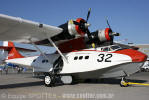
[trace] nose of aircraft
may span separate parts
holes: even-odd
[[[131,49],[125,49],[123,50],[115,51],[115,53],[117,53],[127,55],[131,57],[133,63],[134,62],[143,62],[147,60],[147,55],[139,51]]]

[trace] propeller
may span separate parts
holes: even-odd
[[[91,24],[87,23],[89,19],[91,11],[91,8],[89,8],[87,15],[86,20],[83,20],[83,18],[80,22],[80,23],[76,21],[73,21],[75,25],[78,25],[81,30],[86,33],[87,33],[88,38],[91,39],[92,39],[91,34],[88,28],[90,25]]]
[[[108,17],[106,17],[106,21],[109,28],[111,29],[108,19]]]
[[[90,15],[91,9],[91,8],[89,8],[86,20],[87,23]]]
[[[92,37],[91,34],[89,30],[88,27],[87,27],[86,32],[89,39],[90,40],[92,41]],[[91,8],[89,8],[89,10],[88,10],[88,14],[87,14],[86,22],[87,24],[89,23],[87,23],[90,16]],[[90,24],[89,24],[90,25]],[[87,26],[88,26],[88,25]]]
[[[111,39],[110,41],[110,45],[113,45],[114,36],[120,36],[120,33],[114,32],[112,30],[108,20],[108,17],[106,17],[106,21],[108,26],[110,30],[109,35]]]

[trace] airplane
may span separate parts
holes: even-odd
[[[17,64],[10,63],[6,63],[4,62],[6,59],[21,58],[22,58],[39,54],[35,48],[34,48],[29,44],[16,44],[10,41],[1,41],[0,50],[1,51],[0,56],[0,64],[4,64],[5,63],[5,67],[11,67],[18,70],[26,70],[26,67],[15,65]],[[47,49],[47,46],[41,46],[43,47]],[[38,47],[39,47],[41,48],[39,44]],[[44,52],[46,52],[45,50]]]
[[[2,64],[4,68],[7,68],[8,70],[8,66],[10,68],[17,69],[19,73],[20,72],[23,72],[21,71],[26,70],[26,68],[22,66],[20,66],[10,63],[5,63],[6,58],[7,59],[20,58],[24,58],[25,56],[21,54],[26,53],[33,53],[38,51],[36,50],[32,49],[34,48],[30,48],[30,49],[25,47],[21,47],[15,46],[15,44],[13,42],[9,41],[1,41],[2,45],[0,45],[0,52],[1,50],[0,57],[0,64]]]
[[[119,36],[120,34],[116,32],[113,32],[107,19],[107,23],[109,27],[102,30],[98,30],[94,32],[90,32],[88,28],[90,25],[88,21],[90,15],[91,9],[89,9],[86,20],[82,18],[78,18],[75,20],[70,20],[64,24],[57,27],[23,19],[22,18],[14,17],[2,14],[0,14],[0,40],[4,41],[5,40],[9,40],[14,42],[27,43],[31,43],[40,51],[41,55],[22,58],[18,58],[8,59],[4,62],[8,62],[29,67],[33,67],[35,72],[41,73],[45,74],[44,81],[45,86],[54,86],[57,79],[61,80],[65,84],[72,84],[75,80],[80,79],[94,79],[116,77],[121,77],[120,85],[124,87],[127,86],[122,82],[126,81],[126,77],[127,77],[139,71],[141,66],[143,65],[148,56],[139,51],[131,48],[123,48],[118,45],[114,45],[113,40],[115,36]],[[36,45],[36,44],[53,46],[56,50],[56,52],[52,54],[46,54],[41,51]]]
[[[2,64],[3,60],[7,59],[18,58],[23,58],[24,56],[25,55],[21,55],[23,54],[19,52],[28,53],[29,52],[30,53],[37,52],[37,50],[31,48],[21,47],[15,46],[13,42],[9,41],[1,41],[2,45],[0,45],[0,51],[1,49],[0,58],[1,60],[0,61]]]
[[[28,44],[16,43],[9,41],[0,41],[1,45],[0,43],[0,60],[1,58],[0,62],[2,63],[2,61],[6,59],[19,58],[31,56],[35,55],[39,55],[40,54],[32,45]],[[38,45],[39,48],[45,48],[46,50],[44,50],[44,53],[51,53],[55,52],[55,50],[52,46],[51,48],[47,46],[44,46]],[[52,49],[52,51],[50,52],[48,52],[47,49]]]

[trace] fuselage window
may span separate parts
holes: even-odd
[[[85,56],[85,59],[89,59],[89,56]]]
[[[48,63],[48,60],[45,60],[46,63]]]
[[[48,60],[44,60],[46,59],[42,60],[42,63],[48,63]]]
[[[81,56],[80,55],[79,60],[83,59],[83,56]]]
[[[78,56],[74,57],[74,60],[77,60],[78,58]]]
[[[103,48],[101,48],[101,51],[103,51]]]
[[[35,62],[37,60],[35,59],[32,61]]]
[[[42,60],[42,63],[45,63],[45,60]]]

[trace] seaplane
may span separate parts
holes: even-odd
[[[32,21],[23,19],[19,17],[14,17],[2,14],[0,14],[0,41],[10,41],[22,43],[30,43],[34,45],[41,54],[36,56],[24,57],[20,55],[16,57],[15,53],[7,56],[10,56],[4,62],[11,63],[34,68],[34,72],[44,74],[44,82],[45,86],[54,86],[57,80],[61,80],[65,84],[72,84],[75,80],[82,79],[91,79],[108,78],[112,78],[121,77],[120,85],[125,86],[122,81],[126,81],[126,77],[127,77],[139,71],[141,66],[143,65],[147,58],[147,55],[134,49],[130,48],[124,48],[120,46],[113,43],[114,37],[121,35],[118,33],[113,31],[110,26],[108,20],[107,21],[108,28],[103,29],[92,32],[90,32],[89,27],[90,25],[88,21],[90,15],[91,9],[89,9],[86,20],[82,18],[77,18],[76,20],[72,20],[72,19],[65,23],[59,26],[53,26]],[[53,46],[56,50],[56,52],[51,54],[46,54],[35,45],[46,45]]]

